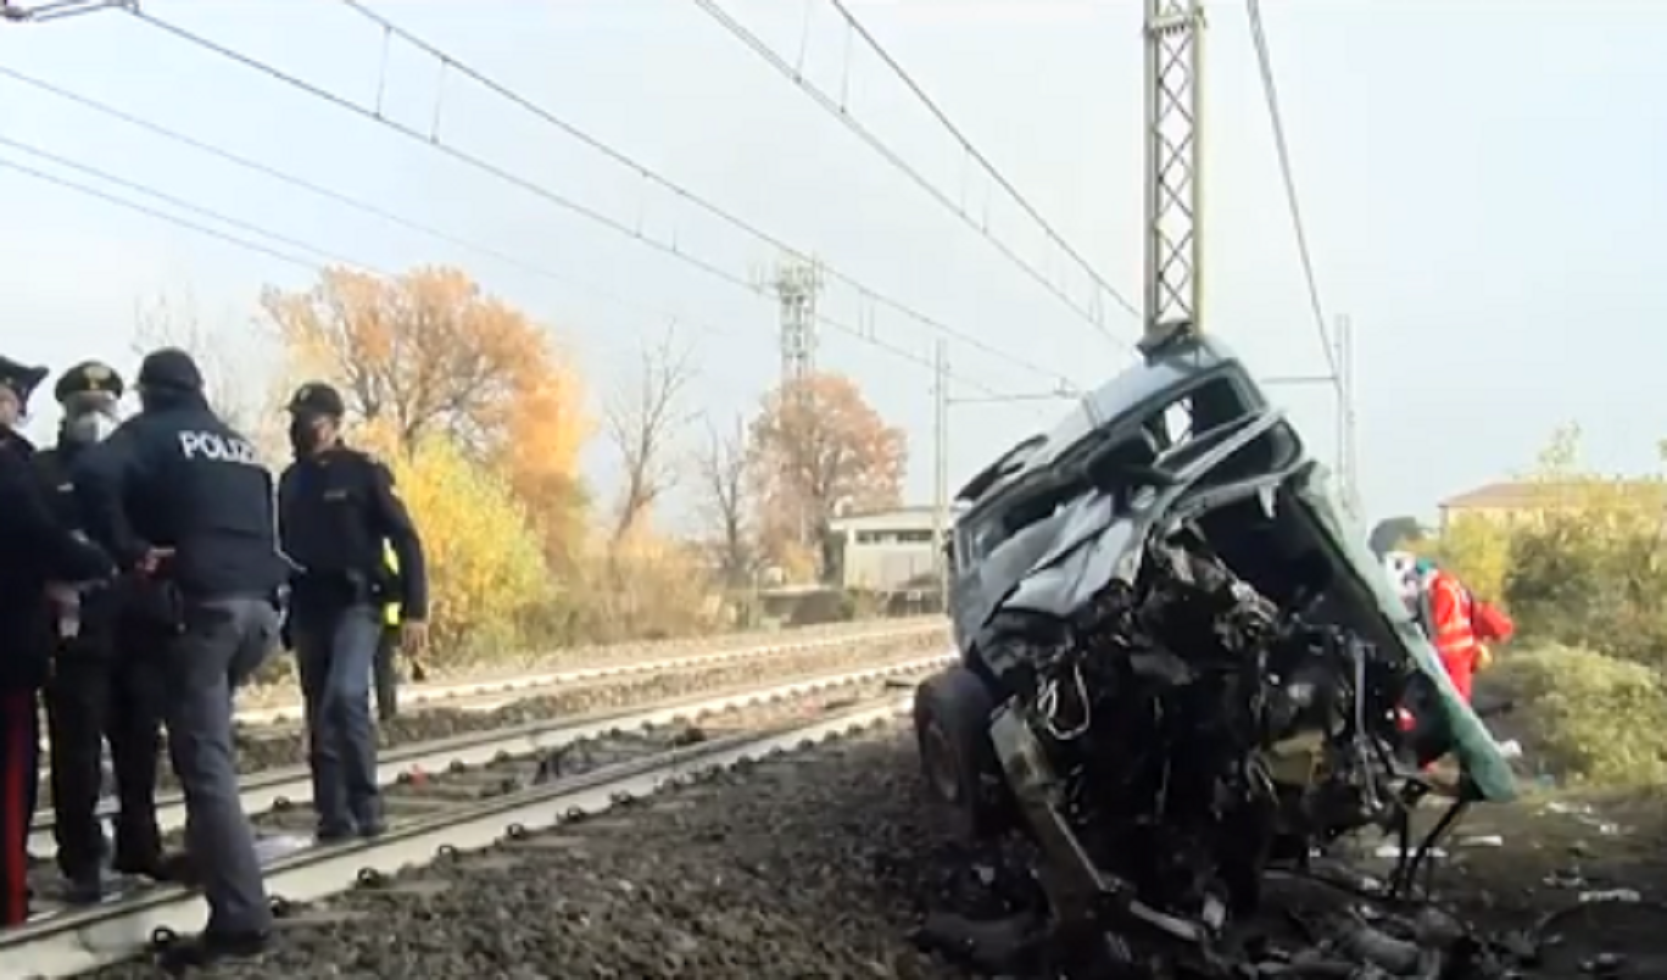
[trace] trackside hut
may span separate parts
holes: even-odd
[[[840,537],[840,584],[844,589],[883,593],[923,589],[935,590],[934,567],[936,545],[934,535],[934,511],[930,506],[913,506],[884,510],[849,514],[833,519],[829,528]]]

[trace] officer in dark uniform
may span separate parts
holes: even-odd
[[[103,862],[108,848],[97,812],[103,783],[102,746],[108,737],[119,799],[113,867],[119,872],[167,879],[178,867],[163,860],[161,838],[155,815],[155,790],[161,740],[156,655],[169,636],[160,625],[125,612],[144,605],[123,600],[146,586],[143,580],[127,578],[111,585],[59,596],[60,622],[73,622],[73,629],[61,630],[46,699],[51,752],[50,778],[59,868],[70,882],[68,898],[75,903],[97,902],[104,894]],[[63,411],[56,447],[39,452],[34,459],[52,497],[60,524],[78,530],[86,527],[75,494],[73,469],[86,450],[101,441],[118,425],[117,406],[125,388],[121,376],[107,364],[88,360],[64,372],[53,392]]]
[[[280,537],[284,551],[300,570],[292,579],[289,631],[297,657],[304,697],[319,840],[327,841],[380,834],[384,826],[376,773],[376,740],[369,702],[373,662],[383,629],[381,604],[397,596],[402,606],[402,639],[415,647],[423,644],[427,596],[425,565],[419,537],[384,465],[340,442],[340,425],[345,409],[340,393],[324,383],[302,385],[290,402],[290,436],[296,459],[282,474],[279,491]],[[384,540],[392,546],[401,573],[391,576],[383,555]]]
[[[273,648],[278,628],[277,594],[286,572],[276,547],[271,475],[250,442],[219,419],[207,405],[200,370],[186,352],[168,347],[146,356],[136,379],[142,410],[81,458],[76,469],[77,492],[94,538],[104,544],[124,569],[156,581],[174,630],[159,659],[169,751],[187,805],[187,850],[211,908],[207,926],[199,941],[171,948],[167,958],[181,965],[261,951],[271,935],[272,918],[250,826],[240,803],[232,731],[233,694]]]
[[[25,922],[28,912],[27,843],[38,791],[38,693],[49,672],[52,645],[46,592],[49,584],[70,585],[102,579],[113,570],[108,556],[58,523],[35,470],[31,443],[17,431],[31,394],[48,373],[45,368],[29,368],[7,358],[0,358],[0,927]]]

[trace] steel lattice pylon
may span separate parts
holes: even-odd
[[[1146,138],[1145,333],[1143,347],[1160,343],[1178,329],[1198,330],[1201,323],[1202,253],[1200,227],[1201,194],[1200,163],[1201,51],[1204,17],[1201,0],[1148,0],[1146,15]]]
[[[821,269],[815,262],[793,261],[778,266],[773,285],[780,304],[780,336],[782,380],[783,384],[801,381],[815,370],[817,339],[817,299],[823,285]]]

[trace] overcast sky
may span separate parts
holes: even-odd
[[[697,403],[718,425],[752,408],[780,371],[772,303],[551,201],[558,194],[742,280],[770,267],[776,251],[453,71],[395,40],[384,64],[382,32],[335,0],[144,0],[145,11],[369,108],[380,98],[386,117],[512,176],[506,180],[116,11],[43,25],[0,25],[0,64],[478,244],[498,258],[392,225],[0,76],[0,138],[118,174],[291,240],[270,245],[303,265],[253,252],[0,169],[3,353],[58,366],[97,355],[129,368],[134,299],[190,292],[208,318],[248,334],[261,284],[303,287],[330,258],[388,271],[428,262],[456,263],[555,330],[599,391],[627,381],[638,344],[674,319],[701,350]],[[1649,240],[1662,224],[1667,187],[1667,63],[1667,3],[1267,0],[1265,19],[1325,308],[1354,320],[1364,498],[1370,513],[1430,512],[1437,500],[1524,467],[1558,422],[1582,422],[1596,463],[1610,469],[1647,469],[1667,420],[1656,372],[1667,348],[1650,338],[1667,313],[1667,264]],[[931,489],[930,320],[1033,366],[950,340],[957,396],[1094,384],[1129,363],[1129,351],[1024,273],[689,0],[384,0],[372,7],[557,116],[777,240],[823,257],[834,270],[921,315],[903,315],[834,280],[822,295],[822,312],[916,358],[915,362],[824,326],[818,364],[850,374],[911,438],[910,497],[924,503]],[[855,13],[1050,222],[1131,302],[1141,295],[1141,4],[1130,0],[849,0]],[[1265,374],[1313,374],[1325,367],[1288,220],[1242,2],[1208,4],[1208,324]],[[722,5],[949,197],[988,219],[992,234],[1129,343],[1139,328],[984,179],[888,69],[848,36],[826,0],[721,0]],[[951,409],[951,472],[956,481],[1061,411],[1062,405],[960,405]],[[1330,458],[1336,435],[1327,393],[1295,388],[1280,391],[1319,455]],[[136,196],[0,142],[0,159]],[[589,454],[591,475],[606,491],[614,465],[601,447]],[[253,385],[272,359],[251,339],[246,364]]]

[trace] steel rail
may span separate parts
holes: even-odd
[[[942,623],[916,624],[910,626],[883,628],[788,640],[774,639],[761,644],[701,653],[692,653],[641,661],[605,662],[559,670],[537,672],[506,678],[455,683],[402,692],[401,706],[433,706],[446,702],[498,694],[521,694],[530,690],[562,686],[605,678],[682,669],[739,660],[759,659],[852,644],[861,641],[901,638],[946,628]],[[267,725],[300,720],[302,707],[298,702],[272,707],[237,711],[234,720],[243,725]],[[506,701],[474,706],[474,710],[491,710]]]
[[[378,840],[317,847],[277,860],[266,867],[267,888],[275,900],[294,904],[314,901],[352,888],[357,883],[461,852],[481,849],[556,825],[576,813],[595,814],[606,810],[625,799],[644,796],[711,771],[782,752],[795,751],[890,719],[907,710],[912,698],[902,697],[853,708],[813,722],[780,725],[758,733],[742,733],[599,768],[585,774],[531,788],[396,827]],[[0,980],[70,977],[139,955],[159,936],[197,932],[206,924],[207,907],[197,891],[168,885],[107,906],[65,913],[0,934]]]
[[[951,654],[938,654],[768,684],[690,695],[627,708],[608,709],[571,718],[532,722],[512,728],[470,733],[390,748],[379,753],[378,783],[385,786],[395,783],[402,774],[418,771],[440,773],[455,765],[478,766],[505,756],[519,756],[548,751],[617,730],[668,724],[678,719],[711,714],[887,677],[915,673],[949,663]],[[240,780],[240,795],[245,812],[252,814],[273,810],[283,802],[302,804],[312,801],[310,769],[303,765],[251,773]],[[172,793],[158,797],[156,811],[159,828],[166,834],[184,827],[186,813],[183,795]],[[55,846],[53,817],[48,813],[39,815],[31,828],[29,846],[32,851],[49,852]],[[108,817],[115,809],[112,802],[101,805],[101,815]]]
[[[788,640],[777,639],[758,645],[613,664],[604,662],[555,671],[546,671],[496,679],[453,683],[413,689],[408,686],[400,697],[406,707],[450,707],[463,711],[486,712],[526,698],[527,692],[615,677],[680,670],[730,662],[770,658],[865,641],[898,639],[945,629],[943,623],[914,621],[909,625],[884,627]],[[234,715],[235,723],[246,726],[264,726],[298,722],[302,717],[302,705],[291,703],[275,707],[239,709]],[[39,741],[43,760],[50,754],[50,739],[44,728]]]

